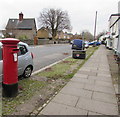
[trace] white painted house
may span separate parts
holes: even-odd
[[[118,3],[118,13],[117,14],[113,14],[110,16],[109,23],[109,27],[110,35],[109,36],[112,40],[112,49],[114,50],[115,54],[117,57],[117,61],[119,68],[119,75],[120,73],[120,0]],[[110,40],[109,41],[110,43]]]
[[[118,26],[118,34],[119,32],[118,40],[117,49],[117,53],[120,60],[120,1],[118,4],[118,11],[119,15]]]
[[[109,33],[110,31],[109,38],[105,41],[107,41],[107,45],[109,49],[110,48],[114,50],[116,52],[117,51],[118,39],[118,34],[119,36],[118,29],[118,22],[120,18],[119,17],[120,14],[116,13],[118,14],[112,14],[109,19]]]

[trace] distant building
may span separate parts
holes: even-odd
[[[9,38],[9,35],[11,37],[20,38],[18,39],[23,38],[30,39],[34,39],[35,35],[36,37],[36,31],[37,33],[35,18],[24,18],[23,15],[24,17],[23,13],[19,13],[19,19],[9,19],[6,27],[6,34]]]
[[[58,31],[56,37],[54,38],[59,39],[65,39],[64,36],[65,35],[63,31]]]
[[[76,33],[77,34],[73,35],[73,39],[82,39],[82,36],[81,35]]]
[[[48,39],[50,37],[49,30],[47,28],[43,27],[41,28],[37,31],[37,35],[38,39]]]
[[[64,38],[67,39],[73,39],[73,34],[71,33],[65,32],[64,34]]]
[[[58,31],[56,37],[56,39],[72,39],[73,38],[73,34],[71,33],[60,31]]]

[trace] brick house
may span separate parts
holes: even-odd
[[[23,18],[23,13],[19,13],[19,19],[9,19],[7,24],[6,27],[6,32],[5,32],[8,37],[12,37],[20,39],[24,38],[25,39],[34,39],[35,35],[36,37],[36,31],[37,33],[35,18]]]
[[[42,27],[37,31],[37,35],[38,39],[48,39],[50,36],[49,30],[47,29],[48,28]]]
[[[59,39],[65,39],[65,35],[63,31],[58,31],[56,37],[54,38]]]
[[[73,39],[74,35],[71,33],[69,33],[65,32],[65,39]]]

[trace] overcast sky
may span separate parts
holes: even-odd
[[[73,28],[72,32],[75,33],[81,33],[83,29],[84,30],[89,30],[93,35],[94,29],[94,25],[95,15],[96,11],[98,11],[97,28],[97,33],[101,32],[108,29],[108,20],[111,14],[119,12],[118,11],[118,4],[119,0],[0,0],[0,31],[2,28],[3,30],[6,25],[9,18],[18,18],[18,15],[21,11],[24,15],[24,18],[36,18],[36,23],[39,16],[39,13],[45,8],[59,8],[63,10],[68,12],[71,22],[71,24]]]

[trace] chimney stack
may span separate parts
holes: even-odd
[[[19,13],[19,21],[22,21],[23,19],[23,13],[21,13],[23,12]]]

